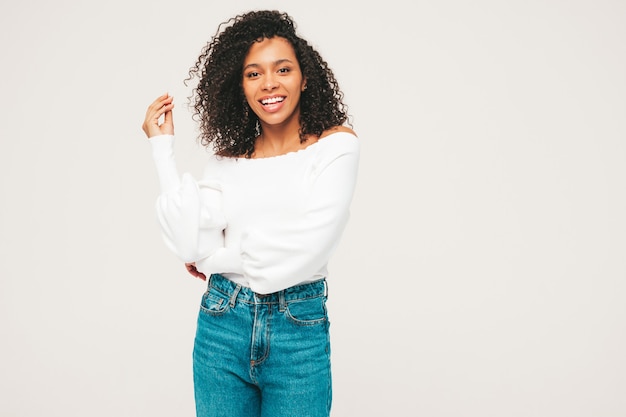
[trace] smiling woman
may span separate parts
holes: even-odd
[[[299,131],[300,111],[299,106],[301,93],[306,89],[306,81],[303,76],[292,46],[285,38],[276,38],[264,39],[252,45],[244,62],[243,89],[247,102],[259,119],[263,127],[261,134],[257,137],[253,157],[262,157],[278,155],[304,148],[318,138],[309,138],[304,142],[299,141]],[[284,137],[284,132],[294,132],[293,137]]]
[[[157,212],[167,246],[184,262],[192,276],[208,280],[208,287],[201,300],[193,357],[197,416],[329,416],[331,403],[330,346],[326,300],[327,265],[346,226],[358,168],[359,142],[354,132],[344,125],[347,117],[340,90],[331,70],[317,52],[296,34],[294,23],[286,13],[259,10],[230,19],[204,49],[189,75],[199,77],[194,106],[200,125],[202,144],[213,147],[214,152],[199,182],[187,174],[179,178],[173,155],[173,98],[167,94],[157,98],[147,110],[143,128],[150,141],[163,193],[157,198]]]

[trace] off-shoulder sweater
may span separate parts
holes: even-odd
[[[165,243],[183,262],[195,262],[198,270],[207,275],[217,273],[260,294],[268,294],[296,285],[328,277],[328,261],[337,246],[348,219],[350,206],[356,183],[359,157],[359,140],[352,133],[336,131],[301,150],[273,157],[251,159],[222,157],[211,155],[201,179],[197,181],[188,173],[179,176],[173,151],[174,137],[170,135],[157,136],[149,139],[162,191],[156,202],[157,216]]]

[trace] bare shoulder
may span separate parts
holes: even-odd
[[[320,139],[335,133],[341,132],[348,133],[356,137],[357,137],[357,134],[350,128],[346,126],[335,126],[326,130],[320,135]]]

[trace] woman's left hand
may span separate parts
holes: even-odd
[[[187,270],[191,275],[204,281],[206,281],[206,275],[198,271],[196,267],[195,262],[193,263],[185,263],[185,266]]]

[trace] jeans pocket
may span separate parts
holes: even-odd
[[[200,307],[202,312],[215,316],[224,314],[229,307],[228,297],[215,289],[211,287],[203,294]]]
[[[327,322],[327,312],[326,308],[325,297],[316,297],[313,298],[289,301],[287,304],[285,313],[288,319],[295,324],[309,326]]]

